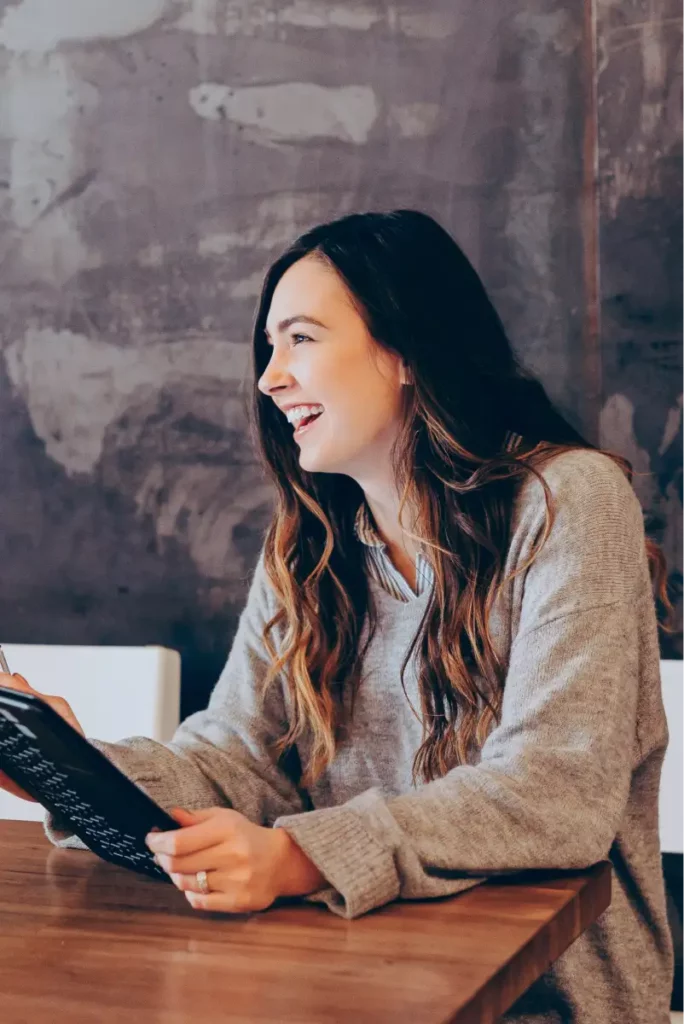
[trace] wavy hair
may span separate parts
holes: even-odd
[[[256,385],[271,357],[264,329],[274,290],[287,268],[308,255],[330,264],[348,289],[376,344],[401,356],[410,370],[412,386],[405,389],[402,429],[393,450],[393,463],[403,502],[416,510],[411,535],[426,547],[434,570],[434,587],[422,623],[403,663],[400,679],[417,651],[422,741],[413,763],[413,779],[428,781],[467,761],[472,747],[480,747],[499,717],[506,673],[489,634],[489,613],[502,586],[515,496],[521,479],[533,473],[543,485],[547,507],[545,528],[524,570],[534,561],[554,522],[549,489],[537,467],[563,449],[594,449],[553,406],[540,382],[522,369],[480,278],[456,242],[432,218],[415,210],[356,214],[317,227],[298,238],[267,272],[255,317],[253,341],[253,415],[257,446],[277,492],[277,505],[265,539],[264,564],[278,601],[278,611],[265,627],[264,639],[272,660],[265,685],[283,677],[293,707],[288,729],[275,746],[281,756],[306,738],[309,751],[300,781],[309,786],[332,760],[351,719],[363,656],[377,625],[365,569],[365,552],[355,535],[355,516],[364,496],[357,482],[341,474],[309,473],[301,469],[290,427]],[[658,547],[648,540],[649,562],[658,598],[669,612],[664,559]],[[631,483],[631,464],[616,454],[604,452],[621,466]],[[519,435],[518,448],[506,450],[510,435]],[[362,648],[364,622],[369,628]]]

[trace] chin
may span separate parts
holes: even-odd
[[[326,458],[324,454],[319,452],[300,450],[299,461],[300,468],[306,472],[313,473],[338,473],[342,472],[338,464],[338,460],[334,460],[330,458]]]
[[[300,453],[299,464],[301,469],[310,473],[319,473],[332,472],[324,459],[321,459],[314,456],[307,457]]]

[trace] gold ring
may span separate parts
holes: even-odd
[[[207,872],[203,870],[196,872],[196,879],[201,893],[205,895],[209,894],[211,891],[208,884],[207,877]]]

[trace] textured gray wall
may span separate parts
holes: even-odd
[[[601,401],[600,435],[602,442],[630,459],[635,471],[634,485],[647,515],[648,532],[662,544],[669,563],[671,588],[678,596],[681,627],[682,559],[682,154],[681,136],[682,68],[681,4],[672,0],[648,1],[598,0],[598,122],[601,327],[600,331]],[[680,635],[662,641],[664,655],[682,657]]]
[[[268,514],[270,497],[250,452],[242,384],[247,369],[250,320],[265,265],[307,226],[353,210],[413,205],[436,215],[474,259],[524,359],[575,423],[655,474],[642,480],[640,495],[659,520],[673,569],[682,567],[678,536],[681,509],[678,182],[679,110],[675,85],[680,29],[674,5],[609,3],[530,2],[506,5],[415,0],[392,4],[301,0],[0,0],[0,427],[1,433],[0,638],[8,642],[166,643],[184,653],[184,713],[204,704],[225,656]],[[596,201],[595,161],[599,144],[600,208]]]

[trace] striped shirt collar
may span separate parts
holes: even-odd
[[[414,592],[408,582],[393,564],[386,550],[386,545],[380,537],[372,521],[370,510],[364,500],[359,507],[355,520],[355,528],[356,536],[366,549],[366,564],[369,574],[384,591],[397,600],[407,603],[422,596],[435,580],[432,566],[423,552],[419,550],[416,556],[416,588]]]

